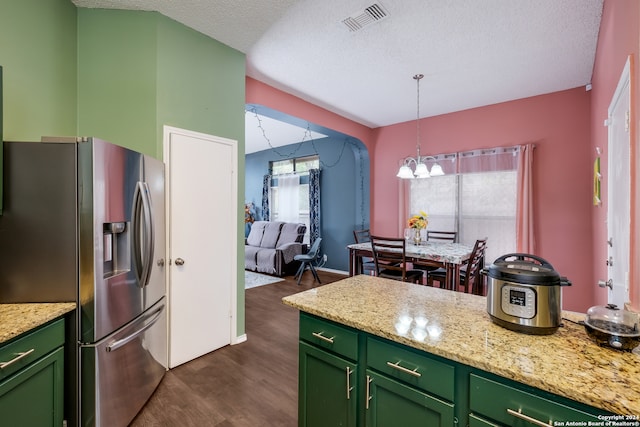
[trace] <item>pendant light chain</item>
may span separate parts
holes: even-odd
[[[416,144],[417,154],[418,158],[417,159],[419,163],[420,159],[420,150],[421,146],[420,141],[420,85],[420,80],[425,76],[422,74],[417,74],[412,77],[416,80],[417,84],[417,115],[416,119],[417,127],[417,146]]]
[[[318,157],[320,165],[325,168],[331,168],[337,166],[342,159],[347,145],[357,148],[357,144],[352,140],[353,138],[347,135],[343,138],[341,151],[334,162],[328,163],[323,161],[315,144],[311,129],[311,125],[307,121],[307,126],[301,140],[293,146],[293,150],[289,152],[285,153],[276,148],[268,137],[264,128],[256,107],[251,107],[245,111],[253,113],[258,124],[257,126],[268,145],[270,150],[281,158],[284,159],[292,159],[296,153],[300,150],[305,142],[310,142],[314,154]]]

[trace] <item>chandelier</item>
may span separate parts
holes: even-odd
[[[420,153],[420,115],[419,111],[420,105],[420,91],[419,87],[420,81],[424,76],[423,74],[417,74],[412,77],[416,80],[417,88],[417,115],[416,119],[417,133],[417,142],[416,146],[417,152],[417,157],[408,157],[403,160],[403,163],[396,176],[403,179],[422,178],[428,178],[431,176],[440,176],[444,174],[442,167],[436,162],[430,172],[424,160],[430,159],[437,160],[431,156],[421,156]],[[410,166],[412,162],[415,166],[415,171],[412,171]]]

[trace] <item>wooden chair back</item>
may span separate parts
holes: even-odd
[[[421,281],[423,273],[421,271],[411,270],[407,271],[406,264],[406,243],[404,238],[395,238],[375,236],[371,235],[371,240],[372,250],[374,257],[375,271],[377,276],[391,278],[404,281],[410,281],[418,283]]]
[[[454,231],[445,231],[427,230],[427,241],[439,241],[450,242],[454,243],[457,242],[458,233]]]
[[[466,266],[466,270],[463,278],[464,284],[463,282],[464,292],[467,293],[472,292],[473,294],[484,295],[485,292],[484,287],[484,277],[480,272],[484,266],[484,260],[487,244],[487,238],[482,239],[478,239],[475,244],[470,257]]]
[[[355,243],[360,243],[369,242],[370,240],[370,230],[368,229],[364,229],[360,230],[353,230],[354,240],[355,238]]]

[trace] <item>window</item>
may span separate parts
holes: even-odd
[[[307,228],[304,239],[304,243],[309,243],[310,222],[309,209],[309,181],[308,170],[319,168],[319,156],[309,156],[298,158],[271,162],[270,166],[273,176],[270,189],[269,201],[271,221],[299,222],[306,224]]]
[[[296,172],[301,173],[306,172],[311,169],[315,169],[319,168],[319,156],[315,155],[316,156],[310,156],[270,162],[270,166],[271,174],[275,176],[278,175],[292,173]]]
[[[486,256],[488,264],[503,254],[516,252],[517,164],[513,150],[503,150],[499,153],[462,153],[457,170],[466,171],[423,179],[415,179],[410,181],[410,193],[409,212],[413,214],[423,210],[428,213],[429,229],[446,231],[453,230],[458,231],[458,241],[471,244],[480,238],[489,237]],[[492,162],[485,162],[489,159],[477,159],[481,156],[491,157]],[[475,164],[470,168],[469,161],[472,157]],[[494,164],[496,156],[501,157],[498,161]]]

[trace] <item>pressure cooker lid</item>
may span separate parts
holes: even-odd
[[[591,327],[606,333],[622,336],[636,337],[640,336],[639,324],[639,318],[638,314],[625,310],[621,310],[614,304],[608,304],[605,306],[594,306],[588,309],[585,319],[585,323]]]
[[[551,264],[542,258],[529,254],[514,253],[504,255],[496,259],[493,264],[489,266],[487,273],[489,277],[496,279],[523,284],[542,285],[558,285],[565,284],[566,280],[556,271]]]

